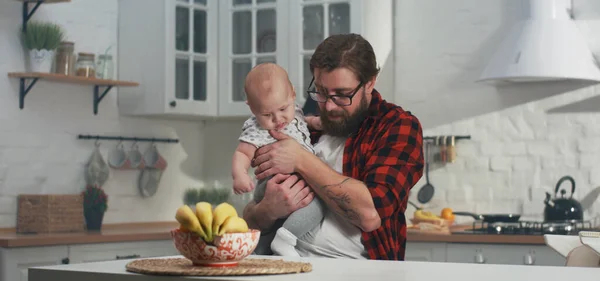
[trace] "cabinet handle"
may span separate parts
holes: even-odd
[[[176,101],[172,101],[168,104],[172,107],[176,107]]]
[[[68,258],[63,258],[61,261],[62,264],[69,264],[70,263],[70,259]]]
[[[529,254],[525,255],[524,258],[524,264],[527,265],[534,265],[535,263],[535,252],[534,250],[530,250]]]
[[[121,256],[117,255],[116,258],[117,260],[124,259],[129,259],[140,258],[141,256],[137,254],[135,254],[131,255]]]
[[[475,262],[475,263],[482,264],[486,263],[486,260],[482,253],[482,250],[480,249],[476,249]]]

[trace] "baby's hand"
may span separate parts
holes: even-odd
[[[308,127],[314,130],[322,130],[322,124],[319,116],[306,116],[305,119],[307,123]]]
[[[249,175],[246,174],[241,176],[234,178],[233,188],[235,194],[240,194],[249,192],[253,190],[254,190],[254,184],[252,180]]]

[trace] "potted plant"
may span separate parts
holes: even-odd
[[[192,208],[199,202],[208,202],[215,206],[228,200],[231,191],[225,188],[208,187],[203,188],[190,188],[185,191],[183,199],[184,203]]]
[[[100,230],[102,223],[104,214],[108,208],[107,203],[107,196],[103,189],[96,185],[87,185],[85,190],[82,193],[83,198],[84,214],[88,231],[89,230]]]
[[[36,72],[42,72],[46,73],[51,71],[55,51],[64,38],[64,30],[58,25],[53,23],[32,21],[28,23],[26,31],[22,33],[23,46],[28,50],[29,60],[29,71]]]

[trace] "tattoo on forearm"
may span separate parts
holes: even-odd
[[[355,210],[351,209],[351,199],[347,192],[339,191],[333,191],[334,187],[341,188],[343,187],[341,186],[351,178],[346,178],[340,183],[321,186],[321,189],[324,189],[328,198],[337,204],[338,208],[341,209],[339,213],[347,219],[351,221],[359,221],[359,214]]]

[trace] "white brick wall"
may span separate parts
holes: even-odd
[[[578,88],[571,85],[558,83],[519,85],[497,88],[475,82],[493,51],[515,20],[521,17],[520,1],[466,0],[439,1],[435,0],[402,1],[397,2],[398,21],[396,27],[396,66],[397,88],[395,101],[416,114],[422,120],[426,135],[470,134],[473,139],[458,141],[458,162],[432,172],[431,178],[436,190],[435,199],[427,206],[438,212],[442,207],[450,207],[456,210],[489,213],[523,212],[526,218],[542,219],[545,191],[552,191],[559,178],[565,175],[572,175],[577,182],[575,198],[580,199],[600,182],[600,114],[547,114],[546,111],[596,95],[597,87]],[[600,41],[596,35],[600,31],[599,8],[590,1],[574,1],[574,9],[580,26],[594,52],[600,53]],[[584,216],[590,218],[600,215],[600,201]],[[415,191],[426,182],[424,178],[415,187]],[[467,217],[459,217],[459,221],[473,221]],[[413,209],[410,205],[406,216],[411,216]],[[416,203],[416,192],[411,197]]]
[[[39,81],[26,98],[23,111],[18,109],[18,80],[6,77],[7,72],[24,70],[23,55],[18,37],[21,20],[21,4],[16,1],[0,1],[0,227],[11,227],[15,226],[16,195],[24,193],[77,193],[84,187],[83,166],[93,150],[93,141],[77,140],[76,135],[80,133],[180,138],[181,144],[158,144],[158,148],[170,164],[156,195],[146,199],[139,196],[137,189],[138,171],[111,171],[110,178],[104,187],[109,196],[109,209],[105,217],[105,223],[137,221],[173,220],[174,211],[180,203],[183,190],[191,186],[202,186],[202,150],[203,138],[200,124],[192,122],[172,122],[119,117],[116,102],[117,89],[112,90],[101,103],[97,117],[92,114],[92,87]],[[117,0],[81,0],[63,4],[41,5],[33,19],[51,19],[66,27],[68,39],[73,40],[77,51],[100,53],[110,45],[114,46],[112,50],[116,55],[116,22]],[[103,157],[117,142],[101,142]],[[146,149],[148,143],[140,143],[140,149]]]

